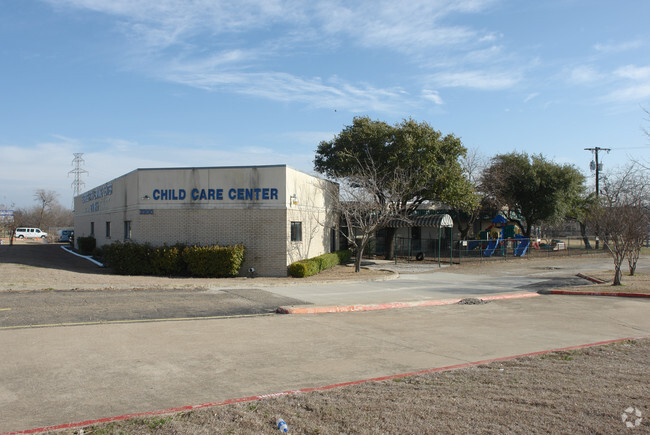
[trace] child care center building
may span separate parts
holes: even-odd
[[[338,192],[336,184],[293,169],[285,165],[266,166],[137,169],[75,197],[74,228],[76,237],[94,236],[98,247],[118,241],[123,242],[149,243],[155,246],[170,245],[181,243],[189,245],[223,245],[243,244],[245,248],[245,260],[241,270],[242,275],[252,267],[259,276],[287,276],[287,266],[293,262],[336,250],[338,217],[332,212],[332,203]]]

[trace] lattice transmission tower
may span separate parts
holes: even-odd
[[[81,179],[81,174],[89,174],[89,172],[85,170],[81,167],[84,162],[83,153],[74,153],[74,158],[72,162],[74,169],[68,172],[68,175],[74,174],[74,180],[72,184],[73,192],[72,207],[74,211],[74,198],[79,195],[79,194],[85,186],[85,183]]]

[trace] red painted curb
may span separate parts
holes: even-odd
[[[437,306],[455,304],[464,298],[455,298],[453,299],[404,302],[398,302],[379,304],[356,305],[334,306],[300,307],[296,308],[288,307],[278,307],[275,313],[284,314],[312,314],[335,313],[352,312],[369,311],[402,308],[408,308],[430,306]],[[479,299],[486,301],[493,300],[514,299],[540,296],[538,293],[516,293],[514,294],[487,296]]]
[[[149,417],[199,409],[252,401],[318,391],[324,391],[341,387],[364,384],[370,382],[375,382],[459,369],[497,362],[502,362],[524,357],[541,355],[555,352],[573,350],[584,348],[604,345],[631,340],[649,339],[650,335],[622,338],[580,345],[572,346],[505,357],[490,359],[419,371],[336,384],[325,386],[291,390],[275,393],[230,399],[224,401],[179,407],[156,411],[137,413],[86,421],[32,429],[22,431],[2,433],[1,435],[10,435],[31,434],[57,430],[69,429],[112,422],[125,420],[130,418]]]
[[[649,298],[650,294],[644,293],[633,293],[611,292],[587,292],[575,291],[553,290],[548,291],[549,294],[564,295],[573,295],[596,296],[609,296],[628,297],[632,297]]]

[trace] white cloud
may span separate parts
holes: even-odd
[[[633,85],[622,87],[613,91],[606,96],[604,100],[611,101],[619,102],[642,101],[647,100],[650,96],[650,83],[645,83],[641,84]]]
[[[313,107],[337,110],[348,110],[354,112],[372,110],[389,113],[399,106],[408,105],[405,94],[398,88],[379,88],[366,84],[351,84],[334,77],[326,81],[318,77],[305,79],[288,73],[278,72],[222,72],[218,70],[213,71],[204,68],[202,64],[196,66],[186,63],[180,72],[169,68],[166,72],[165,79],[195,87],[212,90],[222,90],[276,101],[302,103]]]
[[[591,66],[585,65],[581,65],[573,68],[569,71],[568,70],[567,79],[570,83],[583,85],[586,84],[590,84],[601,80],[603,76],[594,68]]]
[[[313,3],[296,0],[195,0],[190,2],[178,0],[44,0],[60,8],[71,7],[113,16],[119,21],[116,28],[129,37],[129,68],[173,82],[205,89],[244,94],[277,101],[303,103],[314,107],[335,108],[354,112],[365,111],[391,112],[398,106],[417,104],[398,89],[370,83],[356,83],[339,79],[326,81],[269,67],[268,62],[283,57],[294,58],[299,51],[327,44],[333,48],[344,45],[375,49],[384,48],[407,55],[407,61],[416,63],[429,58],[426,54],[429,50],[475,50],[474,62],[488,62],[500,55],[498,47],[481,48],[497,39],[497,34],[461,25],[450,25],[445,22],[449,17],[460,14],[475,14],[487,10],[497,0],[414,0],[396,3],[392,0],[369,0],[354,2],[327,0]],[[473,88],[502,88],[510,85],[512,80],[504,75],[488,78],[474,75]],[[438,95],[429,95],[438,105],[441,101]]]
[[[642,102],[650,98],[650,66],[644,66],[640,67],[633,65],[627,65],[614,70],[613,75],[615,82],[612,88],[615,88],[605,96],[604,100],[610,102]]]
[[[633,40],[617,43],[605,43],[607,44],[598,43],[594,45],[594,50],[604,53],[618,53],[631,50],[637,49],[643,47],[645,44],[640,40]]]
[[[436,104],[438,105],[442,105],[445,103],[444,102],[437,91],[430,90],[426,89],[425,88],[422,92],[422,97],[427,100],[431,101]]]
[[[614,74],[619,77],[628,79],[637,80],[650,80],[650,66],[639,67],[632,65],[628,65],[617,69],[614,72]]]
[[[317,15],[325,32],[332,35],[341,34],[350,35],[353,41],[365,47],[384,47],[400,52],[411,53],[434,47],[455,46],[492,37],[491,32],[484,35],[466,26],[451,26],[443,23],[445,18],[456,13],[479,13],[495,2],[488,0],[467,1],[441,0],[411,0],[407,2],[396,2],[392,0],[376,0],[361,2],[346,2],[338,1],[320,2],[317,8]]]
[[[530,101],[540,95],[539,93],[535,92],[536,93],[532,93],[526,96],[525,100],[524,98],[524,103],[526,103]]]
[[[510,72],[499,72],[481,71],[477,70],[475,71],[451,72],[441,72],[430,77],[432,81],[441,87],[462,87],[483,90],[501,90],[510,88],[516,85],[521,79],[521,73],[516,71]]]

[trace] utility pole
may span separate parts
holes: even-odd
[[[68,175],[74,174],[74,180],[72,184],[73,189],[73,193],[72,208],[74,212],[74,197],[78,196],[85,184],[81,179],[81,174],[88,174],[89,172],[81,168],[82,162],[84,164],[83,153],[74,153],[74,158],[72,162],[74,169],[68,172]]]
[[[585,148],[585,150],[592,151],[593,154],[594,152],[595,158],[595,164],[593,169],[595,169],[595,179],[596,197],[600,196],[599,195],[599,173],[600,169],[599,158],[599,151],[606,151],[608,152],[612,150],[608,148],[595,147],[593,148]]]
[[[595,163],[591,169],[595,169],[595,189],[596,199],[599,195],[599,174],[601,166],[599,162],[599,154],[598,156],[599,151],[604,151],[608,152],[612,150],[608,148],[595,147],[593,148],[585,148],[585,150],[591,151],[595,156]],[[599,240],[596,235],[596,250],[600,249],[599,248]],[[592,164],[594,163],[592,160]]]

